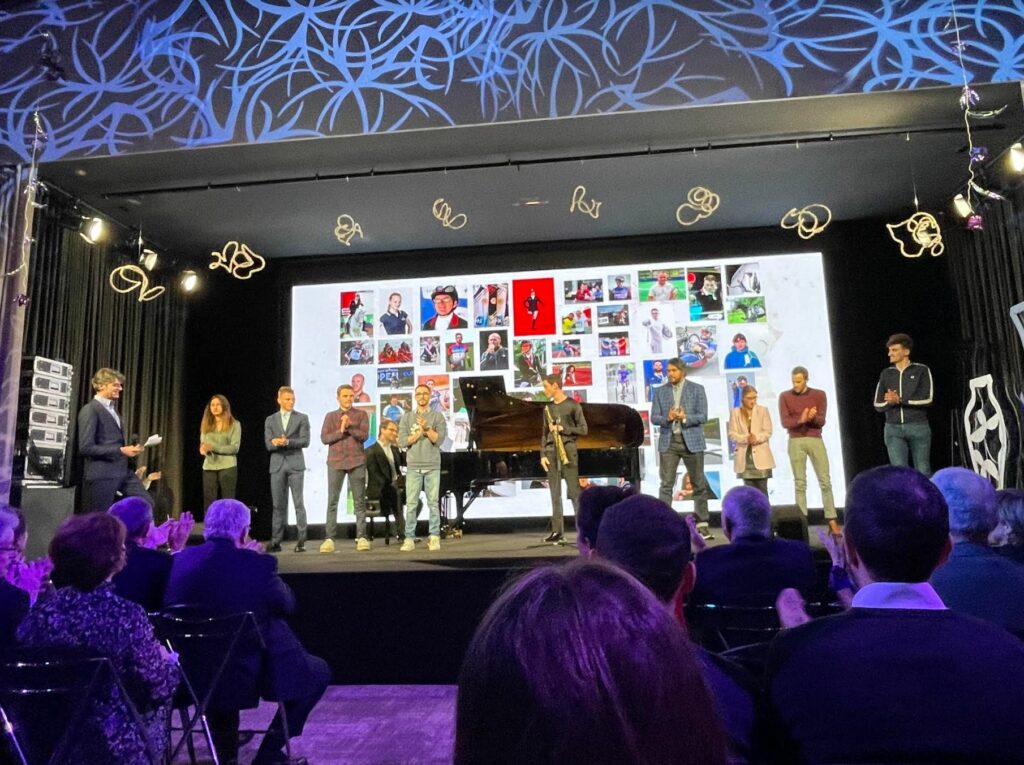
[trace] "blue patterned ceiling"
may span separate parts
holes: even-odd
[[[661,0],[379,0],[136,0],[41,0],[0,13],[0,160],[26,159],[32,151],[32,110],[38,106],[48,136],[41,153],[44,160],[335,135],[361,134],[718,103],[962,84],[964,78],[955,54],[950,2],[891,0],[876,3],[811,0],[711,0],[684,3]],[[956,2],[967,79],[973,83],[1024,80],[1024,8],[1020,0]]]

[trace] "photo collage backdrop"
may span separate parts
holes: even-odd
[[[706,471],[712,491],[711,510],[718,510],[722,493],[741,482],[735,477],[725,424],[745,385],[755,385],[774,422],[771,446],[777,465],[769,485],[773,505],[795,501],[786,434],[779,421],[777,396],[789,386],[793,366],[808,367],[811,387],[823,389],[828,397],[827,423],[823,435],[829,455],[835,499],[841,507],[845,497],[842,451],[821,254],[800,254],[640,265],[600,267],[297,286],[292,293],[291,384],[296,389],[296,408],[309,415],[314,438],[306,453],[305,501],[310,523],[323,522],[326,503],[326,448],[318,438],[324,415],[336,407],[336,386],[350,382],[356,390],[356,405],[369,413],[373,440],[382,417],[397,420],[413,406],[413,389],[421,383],[432,387],[431,407],[445,415],[449,432],[443,450],[467,449],[469,422],[458,385],[463,376],[500,375],[510,396],[542,401],[541,376],[557,371],[567,394],[583,403],[622,403],[637,409],[645,424],[643,492],[658,495],[657,429],[648,422],[653,389],[665,383],[667,360],[677,355],[688,367],[688,379],[705,387],[708,403]],[[550,503],[546,489],[508,481],[495,486],[473,504],[469,517],[546,516]],[[693,506],[683,474],[676,480],[674,506],[682,511]],[[811,507],[821,506],[817,483],[808,464],[808,500]]]

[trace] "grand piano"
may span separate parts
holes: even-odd
[[[462,529],[465,511],[486,487],[501,481],[514,480],[544,480],[547,476],[540,463],[540,446],[544,423],[544,404],[512,397],[505,392],[504,377],[461,377],[460,386],[470,420],[469,450],[442,453],[442,494],[450,492],[454,497],[456,508],[455,529]],[[644,429],[641,417],[635,409],[621,404],[582,403],[582,408],[588,424],[588,435],[576,439],[580,477],[620,477],[637,487],[641,478],[640,447],[643,443]]]

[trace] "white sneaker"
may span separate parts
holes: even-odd
[[[365,538],[360,538],[356,540],[356,547],[357,551],[369,551],[371,548],[370,542]]]
[[[408,552],[415,551],[415,540],[411,537],[406,537],[401,546],[400,551],[403,552]]]
[[[441,549],[440,540],[440,536],[429,536],[428,541],[428,551],[438,551]]]
[[[319,553],[333,553],[335,550],[335,545],[333,539],[328,538],[323,541],[319,548]]]

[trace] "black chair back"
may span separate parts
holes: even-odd
[[[697,641],[707,649],[716,653],[747,645],[769,642],[781,628],[776,609],[772,606],[726,606],[715,604],[695,604],[686,608],[692,633]]]

